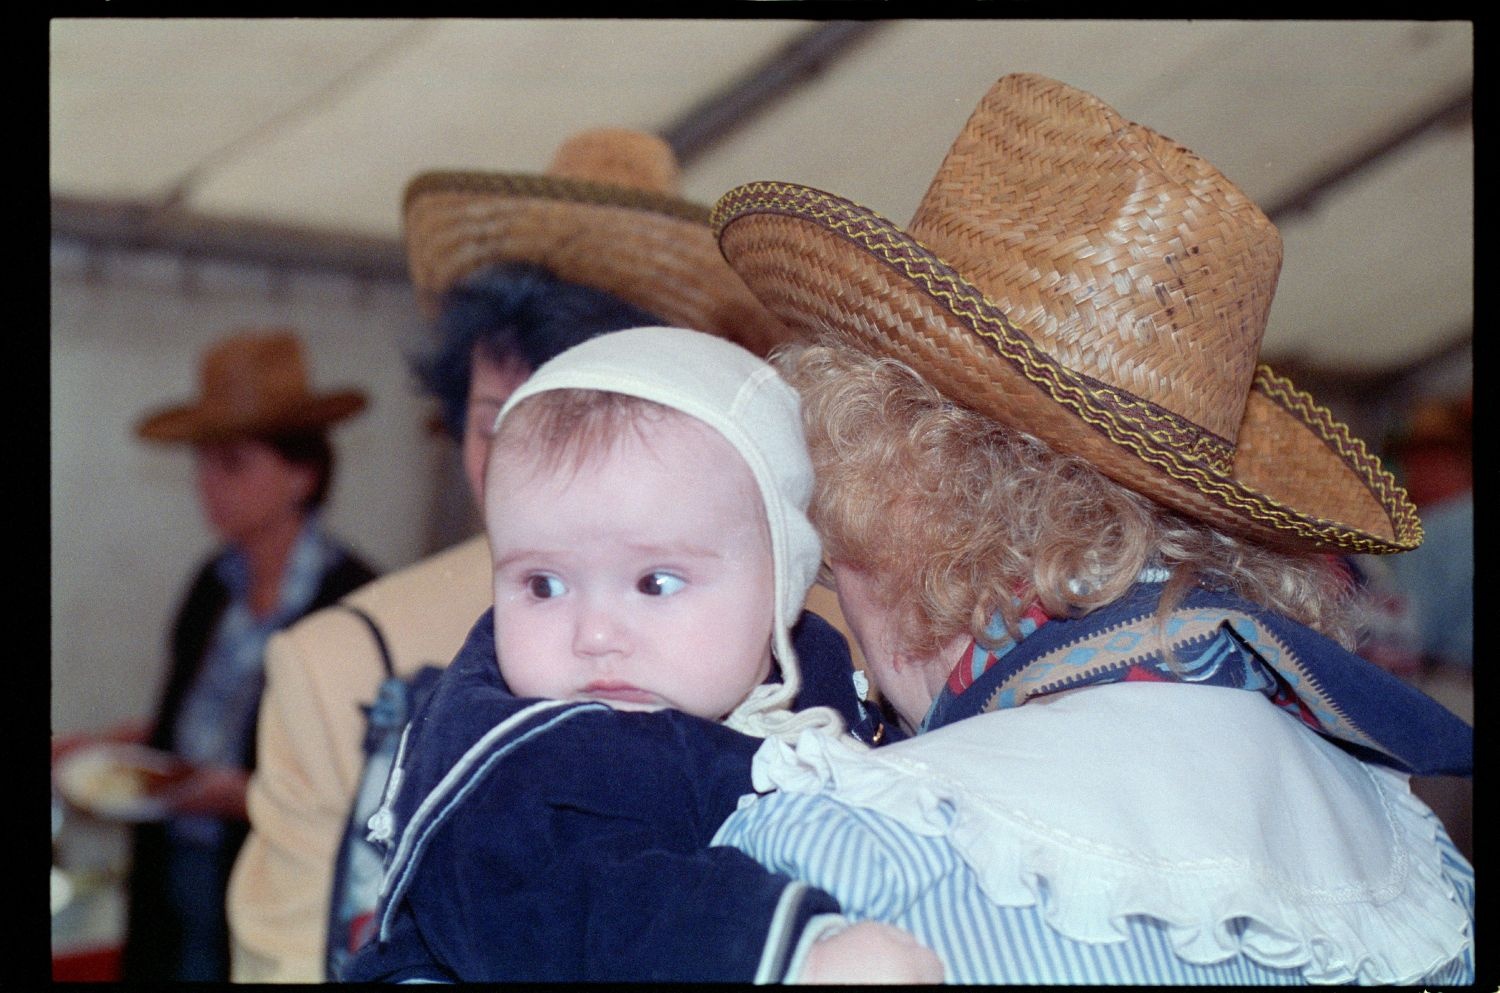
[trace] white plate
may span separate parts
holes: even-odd
[[[65,871],[53,866],[50,871],[50,895],[51,915],[55,916],[71,902],[75,894],[75,887],[70,877]]]
[[[162,798],[179,779],[183,769],[182,761],[167,753],[136,744],[101,743],[79,747],[65,755],[54,770],[54,778],[59,791],[67,801],[80,809],[103,819],[132,822],[158,821],[166,816],[168,809]]]

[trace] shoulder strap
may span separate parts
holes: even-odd
[[[368,627],[377,646],[387,678],[394,677],[394,668],[386,642],[378,625],[372,617],[364,610],[351,604],[342,602],[335,605],[359,617]]]

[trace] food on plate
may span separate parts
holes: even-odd
[[[169,755],[139,746],[112,746],[104,745],[84,750],[68,758],[59,772],[58,785],[65,797],[76,806],[100,815],[130,817],[160,816],[164,809],[162,802],[164,795],[191,774],[190,767]]]

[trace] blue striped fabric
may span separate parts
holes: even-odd
[[[879,813],[846,805],[827,796],[775,792],[731,816],[715,841],[739,848],[773,870],[801,879],[834,895],[852,920],[874,919],[901,926],[929,945],[945,962],[948,983],[1268,985],[1305,983],[1300,970],[1268,968],[1239,955],[1215,965],[1195,965],[1175,956],[1164,924],[1141,915],[1129,918],[1119,943],[1093,944],[1070,940],[1049,928],[1037,907],[998,907],[985,898],[971,869],[959,860],[945,840],[917,835]],[[1469,911],[1472,934],[1474,873],[1438,824],[1447,876]],[[1472,951],[1426,978],[1429,983],[1473,982]]]
[[[1473,868],[1459,851],[1435,815],[1429,812],[1429,816],[1438,826],[1438,841],[1442,856],[1445,878],[1454,884],[1459,903],[1467,909],[1469,916],[1469,934],[1474,932],[1475,877]],[[1474,944],[1470,943],[1458,959],[1424,978],[1424,985],[1473,983],[1475,979]]]

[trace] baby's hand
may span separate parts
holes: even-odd
[[[801,984],[858,984],[877,983],[902,984],[934,984],[943,982],[945,968],[937,955],[906,932],[893,926],[873,921],[863,921],[815,943],[808,953],[804,967],[795,982]]]

